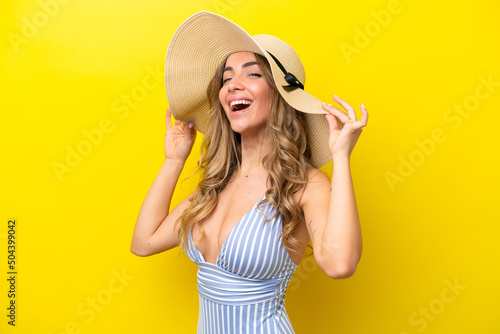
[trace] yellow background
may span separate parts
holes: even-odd
[[[139,208],[163,161],[166,99],[163,83],[163,63],[170,38],[183,20],[201,9],[222,14],[252,34],[269,33],[289,42],[301,56],[307,73],[306,90],[329,104],[335,93],[357,109],[363,102],[371,116],[350,160],[363,234],[363,254],[355,275],[345,280],[330,280],[311,260],[303,261],[290,285],[285,305],[297,333],[387,334],[448,333],[500,333],[499,308],[499,172],[498,127],[500,107],[499,3],[494,1],[338,1],[140,1],[56,0],[25,1],[2,1],[0,31],[1,96],[0,257],[1,333],[195,333],[198,314],[195,265],[177,249],[147,258],[136,257],[128,249]],[[16,328],[7,325],[7,220],[17,218],[18,263]],[[53,165],[67,165],[68,151],[79,149],[87,154],[58,176]],[[196,177],[183,182],[176,192],[173,205],[185,197],[196,185]],[[193,172],[198,157],[199,137],[181,180]],[[452,110],[456,105],[466,111],[461,115]],[[85,133],[95,133],[93,145]],[[322,169],[331,176],[330,163]]]

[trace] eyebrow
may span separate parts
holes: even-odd
[[[244,68],[255,65],[257,65],[259,64],[255,61],[250,61],[252,62],[248,62],[242,65],[241,67]],[[233,71],[233,67],[229,66],[224,69],[224,72],[229,71]]]

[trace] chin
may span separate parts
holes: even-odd
[[[244,128],[240,126],[235,126],[231,125],[231,127],[232,131],[236,133],[241,134],[245,132],[245,128]]]

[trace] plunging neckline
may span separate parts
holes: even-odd
[[[241,223],[240,222],[246,218],[248,214],[252,212],[259,204],[265,197],[265,193],[250,210],[248,210],[236,223],[232,228],[223,244],[222,245],[216,258],[214,263],[213,263],[206,261],[204,255],[199,251],[194,242],[192,235],[192,227],[189,234],[190,240],[193,246],[196,251],[200,256],[203,262],[209,264],[213,265],[217,265],[223,249],[230,239],[237,226]]]

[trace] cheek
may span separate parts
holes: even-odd
[[[267,103],[270,101],[271,97],[271,90],[267,83],[261,83],[255,87],[255,91],[259,96],[261,100]]]
[[[262,92],[262,100],[264,104],[267,109],[270,109],[271,105],[271,92],[269,91],[264,91],[266,92]]]
[[[222,101],[224,101],[225,97],[225,95],[222,89],[219,91],[219,102],[223,105]]]
[[[225,113],[228,118],[231,111],[226,108],[228,108],[224,102],[225,101],[226,101],[227,94],[221,89],[219,93],[219,101],[222,107],[223,112]]]

